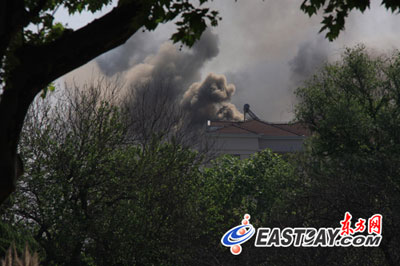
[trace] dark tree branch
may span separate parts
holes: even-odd
[[[24,7],[23,0],[14,0],[16,1],[8,0],[2,0],[0,3],[0,59],[2,59],[13,35],[13,33],[18,26],[18,22],[23,15]]]
[[[30,105],[36,95],[52,81],[65,74],[105,52],[122,44],[146,23],[151,7],[151,1],[125,1],[109,13],[78,30],[73,32],[66,30],[60,38],[50,43],[42,45],[26,45],[17,49],[15,53],[17,63],[7,77],[7,83],[1,96],[0,107],[0,157],[0,205],[15,189],[15,181],[18,176],[17,155],[16,150],[25,116]],[[3,3],[8,10],[15,7]],[[0,28],[4,25],[4,18],[0,23]],[[3,39],[0,48],[4,46]]]
[[[39,15],[40,12],[47,2],[47,0],[39,0],[35,8],[34,8],[28,12],[25,8],[24,0],[4,0],[0,2],[0,59],[2,59],[10,43],[18,32],[22,31],[24,27],[28,26],[31,20]]]

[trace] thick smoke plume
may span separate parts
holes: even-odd
[[[185,90],[194,82],[200,80],[201,76],[201,70],[205,63],[219,54],[218,41],[218,37],[210,31],[206,31],[200,40],[189,50],[181,51],[174,45],[170,42],[164,42],[159,48],[157,53],[147,53],[146,57],[139,63],[133,65],[125,64],[126,61],[135,60],[140,57],[136,53],[143,54],[141,49],[135,50],[136,45],[128,46],[133,49],[124,49],[124,57],[118,57],[108,58],[107,64],[112,67],[114,65],[119,65],[120,69],[118,71],[123,73],[127,83],[137,87],[153,81],[161,82],[162,81],[168,83],[171,90],[174,90],[173,94],[181,92]],[[100,61],[101,69],[106,69],[105,63]],[[140,43],[145,42],[139,38]]]
[[[243,116],[231,102],[231,98],[235,91],[235,86],[232,84],[228,84],[224,75],[209,74],[203,82],[197,82],[192,84],[183,96],[182,104],[185,110],[188,110],[191,115],[191,121],[204,121],[208,119],[227,120],[240,120]]]
[[[328,41],[321,36],[318,37],[318,38],[307,41],[300,44],[296,55],[293,59],[289,61],[290,68],[292,72],[291,78],[295,85],[299,85],[305,80],[311,77],[322,65],[328,61],[329,48],[330,46]]]
[[[111,73],[114,68],[122,72],[129,89],[126,101],[133,106],[138,106],[138,99],[145,103],[146,113],[153,114],[159,107],[161,102],[163,106],[174,106],[174,110],[181,108],[185,113],[185,117],[192,126],[204,125],[208,119],[238,120],[241,114],[230,101],[235,89],[234,84],[228,84],[224,76],[213,74],[209,74],[203,82],[199,82],[201,78],[201,71],[206,62],[217,56],[219,52],[217,35],[208,30],[203,35],[201,39],[189,50],[181,51],[174,45],[169,42],[163,43],[156,54],[151,54],[145,57],[140,64],[130,65],[139,58],[135,53],[136,45],[146,43],[141,35],[138,40],[131,40],[131,44],[116,52],[114,57],[108,56],[97,62],[104,73]],[[139,53],[143,53],[143,49],[139,49]]]
[[[97,63],[100,69],[104,74],[108,76],[112,76],[116,74],[124,71],[142,62],[148,55],[157,51],[159,47],[159,43],[155,39],[153,35],[149,32],[138,32],[133,36],[122,46],[109,52],[102,56],[97,59]]]
[[[195,82],[200,82],[209,73],[225,74],[229,83],[233,83],[237,91],[231,100],[237,107],[249,102],[253,111],[261,118],[268,121],[288,121],[293,119],[293,105],[295,101],[293,91],[315,72],[325,61],[339,59],[344,47],[351,47],[362,42],[369,48],[384,52],[400,47],[400,40],[398,36],[399,15],[390,13],[376,1],[371,1],[371,9],[364,12],[352,12],[347,19],[346,28],[334,42],[329,44],[324,38],[324,33],[318,34],[323,19],[321,15],[309,17],[300,10],[298,1],[288,0],[266,0],[262,1],[209,1],[210,8],[219,10],[222,19],[217,27],[213,29],[214,33],[206,32],[200,41],[191,49],[180,51],[169,42],[163,44],[175,30],[175,26],[171,24],[160,25],[154,32],[147,33],[138,32],[124,45],[95,60],[102,72],[110,76],[117,73],[126,78],[127,84],[131,83],[136,87],[149,81],[166,79],[169,87],[168,94],[179,102],[187,89]],[[91,70],[86,72],[82,77],[90,75]]]

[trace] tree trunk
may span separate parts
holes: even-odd
[[[24,96],[17,94],[18,90],[14,89],[15,90],[5,90],[1,97],[0,106],[0,186],[0,204],[4,202],[15,189],[16,180],[23,172],[22,160],[17,153],[17,147],[20,134],[26,113],[29,107],[31,100],[25,94]]]
[[[0,205],[4,202],[15,189],[17,179],[22,173],[22,165],[17,154],[17,147],[25,116],[36,95],[51,82],[61,76],[86,63],[101,54],[122,44],[140,28],[147,21],[151,6],[151,2],[141,1],[126,1],[116,7],[109,13],[76,31],[66,30],[61,37],[52,42],[40,45],[23,45],[15,49],[12,56],[13,62],[6,79],[0,101]],[[2,53],[0,53],[0,59],[2,59]],[[0,22],[0,31],[2,25]]]

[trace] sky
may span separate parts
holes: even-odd
[[[212,1],[208,5],[212,8],[219,10],[222,20],[217,27],[207,30],[201,40],[192,48],[179,50],[179,45],[173,45],[169,39],[175,28],[173,23],[161,24],[154,32],[137,32],[123,45],[98,57],[84,66],[64,76],[58,82],[70,82],[83,83],[90,79],[92,75],[121,76],[127,83],[137,87],[149,81],[168,80],[169,91],[185,109],[193,114],[193,119],[240,119],[244,103],[248,103],[253,112],[265,121],[274,122],[289,121],[293,119],[293,108],[296,103],[293,91],[314,74],[324,63],[338,60],[346,47],[352,47],[358,44],[365,44],[369,50],[378,53],[388,53],[400,47],[400,16],[393,14],[379,5],[379,1],[372,1],[371,8],[363,13],[353,10],[346,22],[346,29],[333,43],[326,40],[323,33],[319,34],[321,15],[310,18],[299,9],[302,1],[288,0],[238,0]],[[88,13],[71,17],[62,9],[55,18],[75,29],[112,10],[112,5],[93,15]]]

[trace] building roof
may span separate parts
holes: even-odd
[[[268,136],[309,136],[310,132],[305,126],[299,123],[271,123],[259,120],[249,120],[244,122],[226,121],[211,121],[208,125],[208,131],[211,132],[226,134],[256,134]]]

